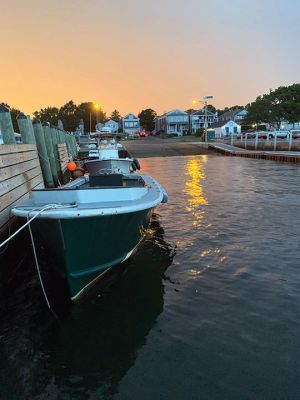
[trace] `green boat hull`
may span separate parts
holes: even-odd
[[[143,237],[150,221],[152,209],[148,209],[131,213],[92,217],[88,218],[64,219],[37,219],[34,224],[34,229],[42,240],[49,253],[55,260],[57,267],[57,271],[61,277],[67,280],[71,299],[76,300],[80,298],[97,279],[106,271],[112,267],[121,263],[129,257]]]

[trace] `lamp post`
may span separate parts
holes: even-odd
[[[205,109],[205,142],[207,142],[208,141],[207,134],[208,121],[207,120],[207,100],[209,99],[213,99],[213,96],[205,96],[203,97]]]
[[[96,117],[97,125],[99,123],[99,119],[98,110],[100,109],[100,105],[97,103],[93,105],[95,106],[94,107],[96,111]]]
[[[204,95],[203,100],[199,100],[199,103],[203,103],[204,105],[205,118],[204,122],[205,134],[205,142],[207,142],[207,129],[208,123],[207,118],[208,120],[207,105],[207,100],[209,99],[213,99],[213,96],[205,96]],[[195,105],[196,104],[196,100],[194,100],[191,102]]]
[[[100,109],[100,105],[98,103],[94,103],[96,104],[93,104],[94,109],[95,107],[96,113],[96,119],[98,125],[99,121],[98,110]],[[90,134],[91,136],[92,122],[92,112],[90,109],[90,127],[89,132],[90,130]]]

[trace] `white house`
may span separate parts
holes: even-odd
[[[162,131],[168,134],[174,134],[181,135],[189,130],[189,115],[185,112],[178,109],[175,109],[160,116],[155,119],[155,128],[156,132]]]
[[[235,121],[231,120],[226,122],[220,121],[214,123],[208,128],[208,132],[214,133],[215,134],[215,138],[222,138],[228,136],[235,136],[240,133],[241,133],[241,125],[237,124]]]
[[[118,122],[117,122],[113,120],[110,120],[105,123],[105,127],[109,128],[111,133],[117,133],[118,131],[119,126]]]
[[[190,130],[193,134],[194,133],[199,129],[201,128],[205,128],[205,121],[207,117],[207,125],[208,127],[212,124],[218,121],[218,118],[217,113],[214,113],[207,111],[207,115],[205,112],[205,109],[201,109],[197,111],[196,111],[190,115]]]
[[[140,130],[140,120],[138,117],[131,113],[128,113],[122,120],[123,130],[124,134],[139,134]]]

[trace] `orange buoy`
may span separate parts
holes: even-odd
[[[76,163],[73,161],[71,161],[67,163],[67,169],[70,171],[75,171],[77,167]]]

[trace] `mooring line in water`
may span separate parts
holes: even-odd
[[[68,205],[57,204],[53,204],[49,204],[45,206],[39,210],[38,208],[29,210],[27,216],[27,222],[23,225],[3,242],[0,244],[0,248],[6,244],[12,239],[26,227],[28,226],[29,231],[35,260],[36,267],[42,291],[49,309],[54,315],[56,315],[52,309],[47,295],[44,286],[40,270],[36,249],[30,223],[46,210],[64,208],[72,208],[77,206],[76,204]],[[34,212],[38,211],[34,216],[29,219],[30,213]]]

